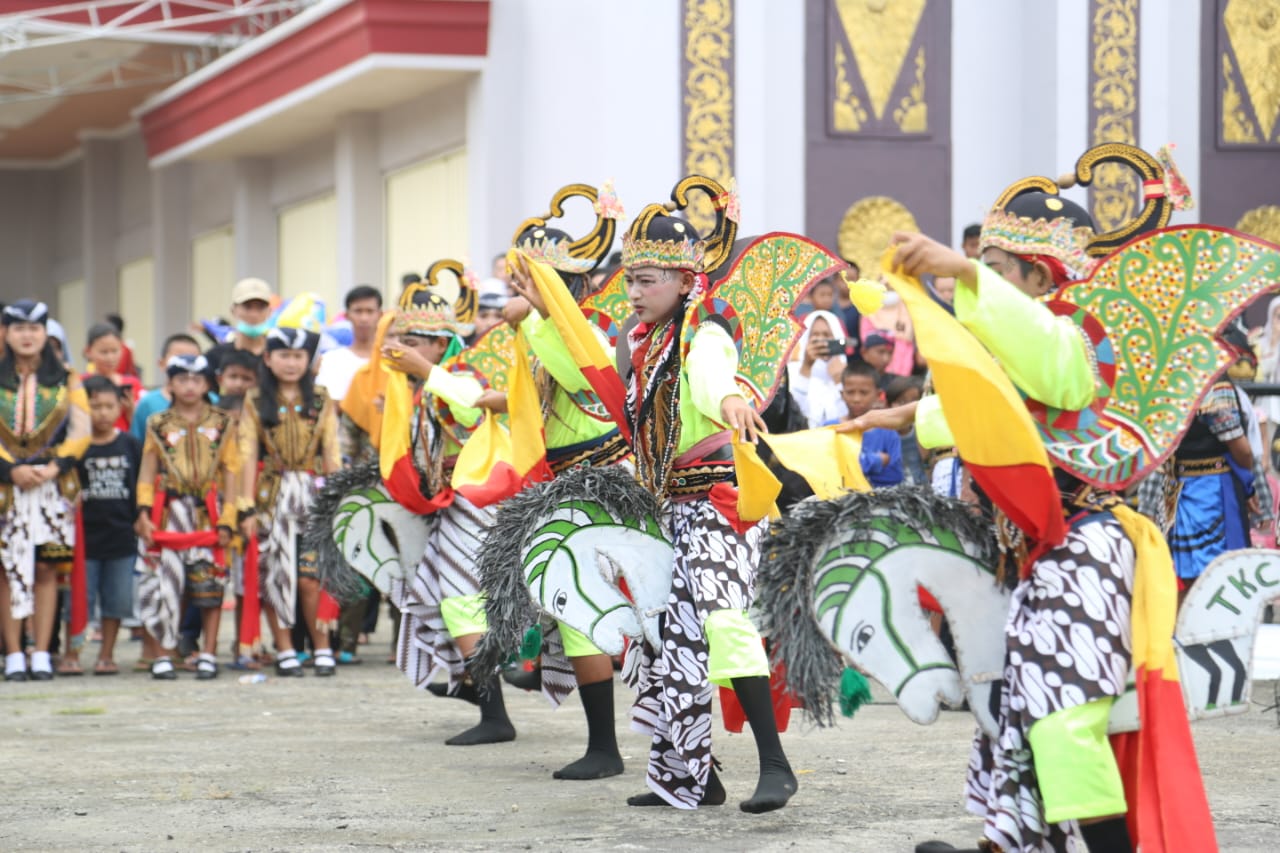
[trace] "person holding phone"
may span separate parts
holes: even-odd
[[[847,351],[850,347],[843,324],[834,313],[824,310],[815,310],[804,316],[805,330],[797,346],[798,359],[788,363],[791,395],[812,428],[843,417],[847,410],[841,396],[841,379],[846,363]]]

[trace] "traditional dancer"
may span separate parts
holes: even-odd
[[[403,295],[383,348],[385,364],[405,377],[393,376],[388,379],[380,445],[385,487],[403,506],[432,519],[426,550],[412,577],[392,582],[390,598],[402,613],[396,663],[418,687],[476,702],[481,711],[479,724],[444,741],[449,745],[474,745],[515,740],[516,732],[506,712],[499,679],[477,686],[466,674],[466,660],[487,628],[480,586],[473,570],[475,556],[493,513],[472,504],[450,487],[450,475],[467,429],[479,424],[484,408],[503,409],[505,396],[485,389],[474,377],[452,373],[438,365],[459,351],[470,324],[458,323],[453,307],[437,293],[421,285],[410,285]],[[433,685],[432,680],[442,669],[450,675],[447,684]],[[416,406],[404,377],[419,385]]]
[[[216,647],[228,564],[226,557],[237,522],[237,502],[240,498],[240,459],[235,416],[210,404],[211,372],[205,356],[171,356],[166,367],[171,408],[149,417],[138,479],[136,533],[145,545],[144,560],[149,568],[139,585],[140,621],[162,651],[150,666],[153,679],[170,680],[178,677],[170,654],[176,653],[184,598],[200,609],[203,648],[196,661],[196,678],[205,680],[217,677]]]
[[[512,286],[525,298],[509,301],[503,314],[511,325],[520,329],[535,357],[534,374],[541,401],[548,461],[554,474],[559,474],[576,467],[611,465],[630,456],[627,443],[572,359],[567,359],[554,324],[545,319],[545,308],[530,313],[530,300],[542,304],[525,270],[515,270]],[[615,733],[612,658],[599,650],[585,635],[562,622],[544,640],[541,671],[543,691],[557,707],[573,684],[548,684],[565,668],[561,660],[567,658],[578,687],[588,726],[588,744],[585,756],[554,772],[553,778],[579,780],[604,778],[620,774],[624,768]],[[608,187],[600,195],[593,187],[578,184],[562,188],[552,200],[551,210],[559,210],[564,199],[577,195],[592,200],[597,215],[596,228],[580,241],[546,224],[552,213],[522,223],[513,242],[515,249],[529,259],[546,263],[557,272],[572,296],[579,304],[590,295],[590,275],[609,253],[620,208]],[[507,535],[499,507],[496,535]],[[613,346],[600,331],[601,346]]]
[[[1131,851],[1137,842],[1163,850],[1176,838],[1189,849],[1215,849],[1212,826],[1191,742],[1170,638],[1176,609],[1171,559],[1156,529],[1114,495],[1154,468],[1178,441],[1191,415],[1174,420],[1148,401],[1163,392],[1190,403],[1228,361],[1216,339],[1236,312],[1271,283],[1280,261],[1273,248],[1213,228],[1169,229],[1126,243],[1136,233],[1163,226],[1185,189],[1171,166],[1135,148],[1114,144],[1092,149],[1077,163],[1077,176],[1088,176],[1100,162],[1122,162],[1140,171],[1149,189],[1139,218],[1116,231],[1094,236],[1088,213],[1057,194],[1053,180],[1033,178],[1008,189],[984,225],[980,265],[920,235],[899,234],[890,276],[911,307],[940,394],[913,407],[864,417],[854,426],[889,425],[914,414],[923,445],[955,445],[980,488],[1002,513],[1001,542],[1022,570],[1006,625],[1004,678],[999,691],[998,739],[979,734],[970,765],[968,809],[985,818],[983,850],[1070,850],[1077,829],[1091,850]],[[1141,731],[1107,742],[1109,708],[1125,690],[1131,668],[1136,677]],[[901,274],[955,276],[955,323],[930,301],[919,284],[893,277]],[[1176,323],[1181,361],[1155,373],[1142,365],[1169,357],[1163,343]],[[1118,352],[1113,341],[1148,340],[1152,352]],[[1080,278],[1048,307],[1033,300]],[[1029,420],[1008,380],[1028,398]],[[1183,264],[1156,264],[1154,258],[1185,258]],[[955,849],[932,841],[920,851]],[[1095,271],[1088,254],[1107,256]],[[1193,313],[1187,303],[1213,308]],[[1007,377],[993,369],[992,354]]]
[[[277,328],[268,332],[259,386],[246,394],[240,429],[240,454],[244,464],[243,494],[251,497],[256,512],[240,522],[245,537],[263,536],[260,561],[269,622],[275,638],[277,656],[276,669],[280,676],[301,676],[303,672],[290,634],[299,611],[315,647],[314,669],[316,676],[332,676],[337,668],[328,637],[336,612],[321,620],[322,593],[315,567],[315,553],[302,547],[299,540],[320,479],[340,470],[336,407],[325,390],[314,386],[311,369],[320,336],[303,329]]]
[[[769,666],[760,637],[748,616],[763,523],[738,517],[733,440],[752,441],[763,425],[752,404],[765,406],[778,386],[784,365],[780,362],[803,327],[791,309],[807,287],[840,266],[827,252],[795,235],[769,235],[746,246],[732,268],[726,264],[733,249],[738,209],[737,194],[702,176],[690,176],[675,186],[671,208],[653,204],[641,212],[624,239],[622,256],[629,298],[638,322],[629,335],[628,382],[623,392],[604,352],[578,353],[577,361],[611,411],[620,410],[629,428],[639,481],[663,506],[674,555],[671,587],[657,645],[633,643],[623,670],[640,693],[633,712],[633,728],[653,735],[648,772],[649,793],[629,798],[631,806],[723,804],[726,792],[712,768],[710,736],[712,684],[732,687],[752,728],[759,754],[760,774],[754,795],[739,804],[745,812],[763,812],[783,807],[796,790],[796,780],[780,744],[770,689]],[[668,214],[687,205],[692,189],[702,189],[712,198],[718,224],[706,240],[689,223]],[[553,308],[556,325],[573,323]],[[708,276],[728,269],[712,288]],[[746,275],[744,268],[772,273]]]
[[[57,614],[58,575],[70,572],[75,539],[75,500],[80,488],[74,466],[87,449],[91,431],[87,403],[80,381],[57,356],[47,330],[49,310],[45,303],[24,299],[5,307],[0,317],[5,329],[4,350],[0,363],[0,526],[5,531],[0,550],[4,578],[0,580],[0,622],[6,646],[5,677],[7,681],[26,681],[27,661],[21,645],[22,619],[33,617],[34,649],[30,661],[31,679],[48,681],[54,677],[49,651]]]

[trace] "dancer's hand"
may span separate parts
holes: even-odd
[[[924,274],[953,277],[971,285],[976,282],[976,273],[973,265],[964,255],[922,234],[913,232],[895,232],[891,242],[898,247],[893,260],[893,265],[907,275],[918,278]]]
[[[836,432],[845,432],[856,431],[864,432],[869,429],[880,428],[892,430],[896,432],[909,426],[914,422],[917,404],[913,402],[902,406],[882,409],[873,409],[854,419],[842,422],[835,426]]]
[[[415,348],[405,346],[399,343],[388,342],[383,347],[384,364],[391,369],[411,375],[426,380],[434,366],[421,351]]]
[[[502,309],[503,320],[514,328],[518,328],[521,322],[527,317],[531,310],[531,306],[528,300],[521,296],[516,296],[509,299]]]
[[[532,280],[532,276],[525,259],[521,257],[518,264],[512,267],[512,277],[510,286],[521,297],[544,318],[548,316],[547,307],[536,285]]]
[[[736,432],[739,441],[756,443],[758,434],[769,431],[760,416],[742,396],[730,395],[722,399],[721,408],[722,422],[729,428]]]
[[[476,403],[476,407],[481,408],[497,413],[504,413],[508,412],[508,399],[506,393],[493,390],[485,390]]]

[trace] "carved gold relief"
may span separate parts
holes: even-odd
[[[1228,55],[1224,53],[1222,57],[1224,85],[1222,104],[1223,111],[1222,120],[1222,136],[1224,141],[1234,143],[1251,143],[1259,141],[1253,124],[1243,107],[1240,95],[1234,84],[1234,69]]]
[[[841,221],[837,237],[837,247],[841,257],[856,263],[863,272],[877,269],[878,259],[888,245],[894,231],[918,231],[919,227],[913,215],[902,203],[890,197],[882,196],[868,196],[854,203],[847,211]]]
[[[732,177],[733,132],[732,43],[732,0],[684,0],[685,57],[689,65],[684,82],[684,165],[686,174],[702,174],[727,185]],[[689,218],[702,233],[707,233],[714,225],[714,214],[710,201],[700,196],[688,209]]]
[[[918,51],[915,59],[916,77],[907,95],[900,100],[899,105],[894,114],[894,118],[900,129],[905,133],[918,133],[927,131],[927,103],[925,97],[925,52],[922,46]]]
[[[1280,244],[1280,206],[1272,205],[1265,205],[1253,209],[1245,213],[1237,223],[1235,227],[1238,231],[1258,237],[1271,242]]]
[[[870,100],[872,112],[877,120],[882,119],[896,84],[901,77],[909,49],[915,37],[927,0],[834,0],[839,19]],[[838,80],[842,53],[837,53],[837,93],[834,106],[837,110],[840,102]]]
[[[837,44],[835,51],[835,67],[836,71],[835,94],[833,105],[833,126],[838,131],[855,132],[860,130],[867,118],[867,114],[859,98],[853,92],[853,88],[849,82],[847,70],[848,59],[842,45]]]
[[[1092,22],[1091,63],[1094,80],[1091,95],[1095,116],[1091,137],[1094,145],[1112,142],[1136,144],[1135,124],[1137,111],[1138,76],[1137,31],[1138,0],[1096,0]],[[1097,168],[1092,185],[1092,215],[1100,232],[1113,230],[1132,219],[1138,206],[1138,180],[1132,171],[1116,164],[1105,164]]]
[[[1223,125],[1222,134],[1224,141],[1237,142],[1280,141],[1277,131],[1277,121],[1280,117],[1280,0],[1230,0],[1223,11],[1223,24],[1231,48],[1234,52],[1240,79],[1252,110],[1252,121],[1243,106],[1240,94],[1235,88],[1229,63],[1224,51]],[[1228,112],[1227,101],[1234,97],[1234,109]],[[1250,129],[1243,133],[1237,122],[1242,122]]]

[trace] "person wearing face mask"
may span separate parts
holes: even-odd
[[[236,283],[232,291],[232,304],[231,311],[235,332],[230,341],[212,347],[205,355],[212,371],[216,374],[220,369],[223,356],[233,350],[247,351],[256,357],[260,366],[262,357],[266,350],[266,337],[271,327],[269,322],[274,294],[269,284],[260,278],[245,278]]]

